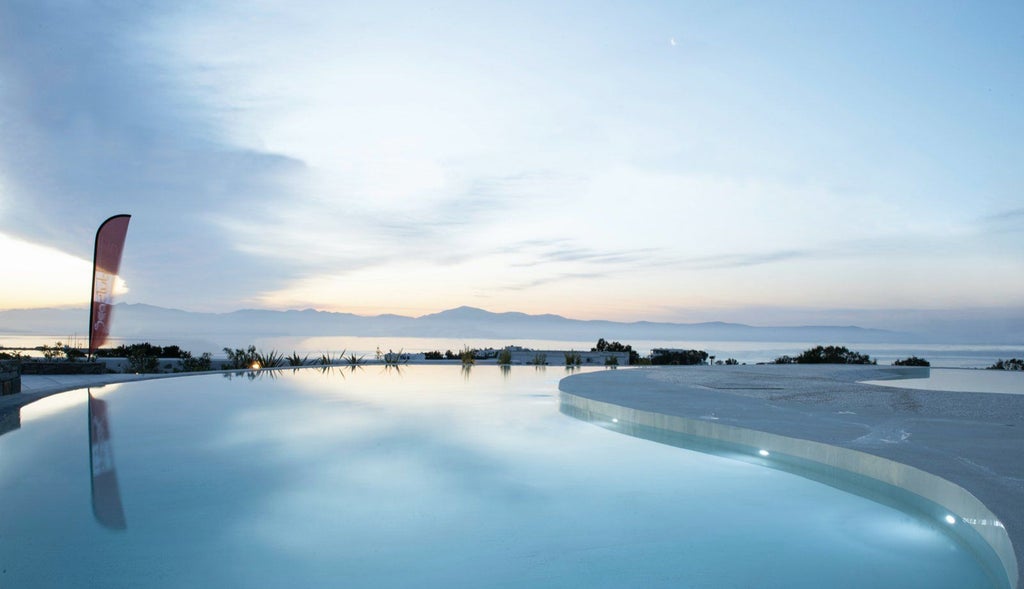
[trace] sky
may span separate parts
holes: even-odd
[[[132,214],[122,266],[121,301],[200,311],[266,308],[422,315],[462,305],[590,319],[894,326],[906,321],[996,321],[1024,314],[1024,2],[1002,2],[317,2],[143,2],[0,0],[0,242],[6,278],[0,286],[0,309],[87,304],[94,231],[111,214]]]

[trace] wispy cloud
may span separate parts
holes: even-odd
[[[680,259],[675,262],[676,266],[692,269],[713,269],[749,267],[815,257],[826,257],[832,255],[831,252],[807,250],[781,250],[779,251],[720,255]]]
[[[602,265],[627,265],[649,263],[653,258],[657,259],[663,251],[657,248],[633,248],[624,250],[598,249],[580,246],[568,239],[537,239],[517,242],[504,247],[495,249],[495,253],[520,254],[525,260],[510,264],[511,267],[526,268],[555,264],[572,263]]]
[[[981,231],[994,231],[1008,233],[1019,233],[1024,232],[1024,208],[1008,209],[992,215],[984,217],[980,220]]]
[[[514,284],[496,287],[495,290],[502,291],[520,291],[529,289],[544,285],[548,285],[565,281],[573,281],[583,279],[595,279],[604,277],[608,275],[607,273],[595,272],[566,272],[545,276],[535,279]]]

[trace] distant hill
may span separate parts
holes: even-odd
[[[679,341],[755,341],[844,343],[888,343],[923,342],[920,335],[851,326],[815,326],[763,327],[721,322],[690,323],[626,322],[571,319],[556,315],[531,315],[517,312],[495,313],[472,307],[461,307],[419,317],[392,315],[367,316],[312,310],[241,310],[228,313],[198,313],[139,304],[117,304],[114,311],[116,337],[126,339],[165,339],[179,336],[216,338],[220,336],[372,336],[513,339],[595,340],[602,338],[628,343],[632,340]],[[88,318],[88,309],[64,309],[0,310],[0,332],[48,335],[84,333]]]

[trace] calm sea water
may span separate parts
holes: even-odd
[[[704,349],[718,360],[735,359],[741,363],[769,362],[782,355],[795,355],[817,345],[845,345],[851,349],[869,355],[883,365],[891,364],[895,360],[914,356],[926,358],[934,367],[951,368],[987,368],[1000,359],[1024,358],[1024,346],[943,344],[845,344],[841,342],[700,341],[680,340],[666,341],[641,340],[621,342],[630,345],[642,355],[646,355],[654,348]],[[294,352],[316,356],[322,353],[338,354],[342,352],[373,358],[377,351],[386,352],[390,350],[418,353],[436,350],[457,352],[465,347],[499,349],[511,345],[540,350],[588,350],[596,344],[592,341],[570,340],[463,338],[375,337],[324,336],[320,337],[276,337],[256,338],[227,335],[215,341],[197,338],[149,339],[150,343],[162,345],[178,345],[198,355],[208,351],[216,357],[223,356],[223,347],[242,348],[253,345],[265,351],[275,350],[287,354]],[[66,343],[75,336],[7,335],[0,333],[0,347],[33,347],[45,344],[50,345],[59,340]],[[115,346],[124,343],[135,343],[140,340],[113,339],[108,345]]]

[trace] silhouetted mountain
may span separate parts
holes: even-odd
[[[758,327],[733,323],[713,322],[686,324],[647,322],[582,321],[549,314],[531,315],[515,312],[495,313],[466,306],[414,318],[396,315],[364,316],[307,309],[283,311],[248,309],[225,313],[198,313],[139,304],[117,304],[114,310],[116,337],[128,339],[165,339],[177,336],[206,337],[247,335],[263,337],[284,336],[374,336],[503,338],[516,339],[596,340],[603,337],[609,340],[743,341],[875,343],[923,342],[920,335],[851,326]],[[0,332],[21,332],[45,335],[84,334],[88,318],[87,308],[73,309],[41,309],[0,311]]]

